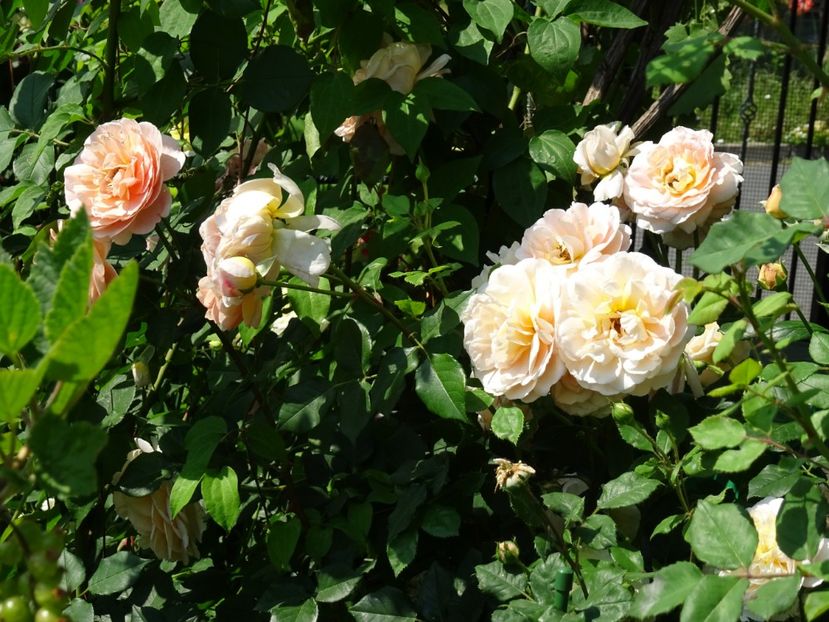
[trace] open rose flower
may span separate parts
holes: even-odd
[[[162,134],[153,124],[129,119],[121,119],[100,125],[84,142],[84,148],[71,166],[67,167],[64,176],[66,201],[72,213],[85,208],[95,238],[110,240],[118,244],[125,244],[133,234],[145,234],[151,232],[158,222],[170,212],[171,196],[164,183],[176,174],[184,163],[185,157],[175,140]]]
[[[678,229],[685,233],[691,233],[698,228],[704,228],[725,214],[732,207],[737,195],[743,166],[738,157],[727,153],[715,153],[711,133],[705,130],[695,131],[680,126],[665,134],[658,143],[649,142],[641,144],[625,178],[624,191],[625,202],[635,215],[637,225],[655,233],[663,234]]]
[[[440,56],[428,66],[423,68],[431,54],[431,46],[402,42],[393,42],[387,41],[385,45],[372,55],[369,59],[361,61],[361,66],[355,73],[352,79],[355,85],[373,77],[385,81],[392,90],[405,95],[411,92],[418,81],[430,77],[441,77],[449,71],[444,68],[451,58],[445,54]],[[362,115],[348,117],[334,132],[345,142],[351,142],[360,126],[369,122],[375,124],[380,134],[387,143],[392,154],[401,155],[405,152],[397,141],[390,135],[382,120],[382,115],[378,112],[372,112]]]
[[[675,373],[686,344],[693,334],[692,329],[687,323],[688,307],[684,302],[676,302],[675,286],[682,278],[672,270],[660,266],[648,256],[638,253],[617,253],[600,262],[583,265],[562,285],[562,302],[556,325],[556,340],[559,355],[570,373],[581,386],[609,397],[621,394],[644,395],[653,390],[669,385]]]
[[[257,327],[261,318],[262,300],[272,292],[269,286],[255,286],[259,279],[272,280],[283,268],[314,286],[330,264],[330,247],[328,242],[308,233],[314,229],[338,229],[339,225],[333,219],[323,216],[304,216],[305,199],[297,184],[271,165],[273,177],[254,179],[240,184],[234,191],[201,226],[202,250],[208,274],[199,281],[198,298],[207,309],[206,316],[225,330],[233,329],[242,322]]]
[[[600,180],[593,191],[595,201],[611,201],[622,196],[624,189],[624,173],[631,159],[636,154],[636,147],[631,145],[634,138],[633,132],[627,125],[620,129],[621,123],[617,122],[612,124],[598,126],[587,132],[576,147],[573,158],[581,175],[581,183],[585,186],[592,184],[596,179]]]
[[[542,217],[526,230],[516,254],[519,259],[530,258],[544,259],[554,265],[567,266],[571,271],[581,264],[596,261],[613,254],[627,250],[630,246],[630,227],[622,223],[619,211],[616,207],[600,203],[589,205],[574,202],[568,210],[553,209],[546,211]]]
[[[753,614],[750,608],[752,600],[756,597],[758,589],[776,577],[784,577],[793,575],[797,569],[797,564],[780,549],[777,542],[777,517],[783,504],[783,498],[767,497],[748,509],[748,511],[758,535],[758,543],[750,567],[733,571],[720,571],[720,575],[732,575],[747,576],[750,584],[743,597],[746,606],[743,610],[743,618],[761,620],[765,618]],[[829,540],[821,537],[815,558],[803,562],[804,564],[819,563],[829,559]],[[801,585],[810,588],[821,584],[822,580],[817,577],[806,577],[801,580]]]
[[[509,399],[531,402],[546,394],[565,371],[558,355],[555,340],[555,330],[560,282],[564,275],[563,271],[540,259],[525,259],[513,265],[505,265],[492,272],[487,283],[472,296],[462,314],[464,325],[464,344],[471,360],[475,376],[481,380],[485,390],[494,395],[503,395]]]
[[[138,545],[146,548],[150,548],[158,558],[189,563],[190,559],[199,557],[198,545],[205,527],[203,510],[198,502],[189,503],[172,519],[169,508],[172,483],[166,479],[156,490],[149,495],[134,497],[119,491],[113,492],[113,503],[116,511],[120,516],[129,520],[139,534]],[[155,450],[145,441],[136,438],[139,448],[129,453],[124,468],[114,477],[113,484],[117,483],[130,462],[142,453],[150,453]]]

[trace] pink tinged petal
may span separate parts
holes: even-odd
[[[185,163],[186,157],[178,142],[170,136],[162,135],[162,148],[160,156],[160,174],[163,181],[167,181],[179,172]]]

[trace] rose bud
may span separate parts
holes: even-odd
[[[787,270],[782,263],[769,263],[765,264],[760,267],[758,281],[760,286],[764,289],[772,291],[785,288],[787,282],[788,276]]]
[[[230,297],[234,297],[239,296],[255,287],[257,282],[258,276],[254,263],[246,257],[237,256],[221,260],[218,267],[220,274],[222,295]]]
[[[782,220],[789,216],[780,208],[780,204],[782,197],[782,192],[779,185],[775,185],[772,190],[767,200],[762,203],[767,214],[777,219]]]

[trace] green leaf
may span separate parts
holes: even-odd
[[[579,27],[575,22],[567,18],[560,18],[552,21],[545,18],[536,18],[530,25],[526,35],[531,57],[544,69],[561,80],[573,66],[578,58],[581,42],[581,35]]]
[[[88,235],[88,221],[85,211],[81,210],[73,217],[65,221],[52,248],[44,242],[40,242],[35,254],[27,282],[32,288],[38,298],[42,313],[46,314],[50,311],[54,294],[61,271],[64,265],[75,253],[78,246],[82,246]]]
[[[490,594],[500,601],[505,601],[522,595],[527,585],[527,576],[523,573],[514,573],[508,572],[500,561],[495,561],[488,564],[475,566],[475,572],[480,590]]]
[[[451,507],[435,504],[427,507],[421,522],[421,528],[427,533],[438,538],[450,538],[458,535],[461,519],[457,511]]]
[[[395,577],[396,577],[414,560],[417,551],[418,535],[418,529],[409,529],[398,534],[389,540],[386,550],[386,554]]]
[[[464,0],[463,4],[464,8],[478,27],[488,31],[494,35],[499,42],[513,17],[514,8],[513,3],[509,0]]]
[[[111,357],[120,340],[130,316],[138,279],[138,265],[132,261],[122,271],[119,276],[110,283],[102,295],[96,302],[87,316],[69,325],[47,355],[49,365],[47,375],[55,380],[85,381],[94,378]]]
[[[227,531],[231,530],[237,521],[240,511],[240,500],[238,488],[238,478],[232,467],[224,466],[217,471],[207,471],[201,483],[201,490],[207,513],[221,526]]]
[[[190,57],[196,70],[209,82],[215,82],[231,78],[247,53],[247,37],[242,18],[228,18],[208,10],[203,10],[195,21],[190,36]]]
[[[320,422],[323,415],[330,409],[335,397],[335,393],[330,382],[322,378],[312,377],[288,388],[284,394],[283,401],[278,414],[278,429],[299,433],[306,432],[316,427]]]
[[[413,159],[428,128],[430,111],[425,102],[414,93],[403,95],[393,92],[386,99],[384,103],[384,119],[391,134],[404,150],[411,160]]]
[[[286,112],[294,109],[307,94],[314,76],[305,57],[288,46],[278,45],[265,48],[247,66],[243,75],[243,81],[240,87],[240,97],[249,105],[263,112]]]
[[[628,9],[610,0],[572,0],[566,4],[565,12],[571,19],[599,26],[622,29],[631,29],[647,25],[647,22],[638,17]]]
[[[3,263],[0,267],[0,317],[0,353],[12,356],[21,350],[34,336],[37,332],[41,317],[37,299],[31,287],[22,281],[17,273],[10,265]]]
[[[16,87],[9,103],[9,111],[20,125],[31,130],[37,130],[45,117],[46,102],[48,93],[54,81],[54,76],[41,71],[35,71],[25,76]]]
[[[703,575],[700,569],[690,562],[678,562],[662,568],[655,575],[653,581],[640,589],[633,601],[629,614],[635,618],[642,619],[665,614],[685,602],[689,595],[695,588]]]
[[[722,569],[746,568],[751,564],[758,541],[758,536],[750,519],[742,509],[733,504],[714,505],[702,499],[697,505],[685,536],[695,555],[705,562]]]
[[[189,130],[193,147],[204,156],[210,156],[217,150],[229,133],[232,116],[231,100],[228,94],[221,88],[209,88],[195,94],[190,101],[188,109]]]
[[[775,464],[766,465],[749,483],[748,488],[748,498],[779,497],[783,497],[796,484],[800,477],[799,469],[795,468],[786,468],[780,465]]]
[[[554,175],[556,179],[561,179],[571,184],[575,182],[577,169],[573,157],[575,150],[575,145],[567,135],[557,130],[548,130],[534,137],[529,140],[529,152],[532,159],[544,170]]]
[[[759,376],[762,369],[761,364],[751,358],[747,358],[732,369],[729,375],[729,379],[733,384],[741,386],[748,386],[753,380]]]
[[[829,334],[817,332],[814,332],[810,340],[809,347],[809,353],[812,359],[817,363],[823,365],[829,365]]]
[[[788,292],[776,292],[762,298],[753,305],[752,309],[756,317],[775,317],[792,310],[792,295]]]
[[[48,0],[23,0],[23,8],[31,23],[31,27],[35,30],[39,29],[47,13],[50,4]]]
[[[41,365],[34,369],[0,369],[0,419],[13,428],[20,417],[23,410],[35,394],[41,380],[43,369]]]
[[[271,561],[277,569],[284,570],[290,567],[290,560],[297,545],[302,528],[300,520],[293,515],[284,521],[278,520],[271,522],[268,532],[267,541],[267,550]]]
[[[645,500],[660,486],[661,482],[643,476],[631,471],[624,473],[620,476],[602,485],[602,492],[597,502],[597,507],[603,509],[626,507],[640,503]]]
[[[700,269],[710,273],[720,272],[729,266],[742,262],[747,266],[758,265],[774,260],[781,256],[796,235],[803,233],[811,233],[818,230],[810,223],[798,223],[784,229],[779,221],[764,213],[751,212],[746,210],[738,210],[727,221],[715,223],[702,243],[691,256],[690,261]]]
[[[802,578],[798,572],[794,576],[789,577],[772,579],[764,583],[754,592],[753,596],[746,604],[747,609],[759,619],[768,620],[774,616],[788,611],[795,604],[801,585]]]
[[[829,590],[823,590],[821,591],[811,592],[806,595],[803,609],[806,616],[807,621],[820,620],[822,615],[829,611]]]
[[[523,227],[528,227],[540,217],[545,210],[548,191],[546,178],[543,172],[533,161],[526,157],[522,157],[496,169],[493,176],[493,182],[496,199],[509,217]]]
[[[781,179],[780,186],[782,193],[780,207],[786,215],[796,218],[806,220],[817,219],[829,215],[829,162],[824,158],[816,160],[805,160],[795,156],[790,167]]]
[[[651,60],[646,69],[647,86],[653,86],[691,82],[703,72],[715,50],[714,42],[722,36],[706,31],[701,31],[685,38],[680,41],[667,41],[663,46],[666,53]]]
[[[584,510],[584,498],[569,493],[561,492],[551,492],[543,495],[542,498],[544,505],[561,516],[568,522],[578,521],[582,518]]]
[[[520,408],[514,407],[499,407],[492,419],[491,424],[492,431],[499,439],[509,440],[513,445],[517,445],[520,436],[523,430],[524,420],[524,415]]]
[[[272,610],[272,622],[316,622],[319,614],[317,602],[312,598],[308,598],[298,606],[281,606]]]
[[[732,55],[742,59],[754,61],[759,59],[765,55],[767,51],[763,42],[759,39],[748,36],[738,36],[730,39],[723,48],[724,53]]]
[[[348,610],[357,622],[416,622],[417,616],[402,591],[392,587],[384,587],[378,591],[368,594],[356,603],[350,606]]]
[[[318,576],[318,586],[316,596],[316,600],[320,602],[329,603],[338,602],[348,597],[356,587],[362,578],[363,573],[358,570],[352,569],[349,565],[341,564],[333,564],[322,569]]]
[[[330,307],[331,299],[330,295],[293,289],[288,289],[287,296],[295,312],[300,319],[306,318],[313,321],[318,329],[318,325],[327,319]],[[318,289],[329,290],[330,288],[329,281],[323,277],[318,284]],[[288,283],[304,284],[304,282],[297,277],[293,277]]]
[[[320,136],[320,140],[324,141],[346,118],[343,111],[348,111],[352,108],[355,95],[355,88],[351,79],[343,72],[325,74],[314,80],[310,92],[310,111]]]
[[[435,12],[419,6],[413,2],[400,2],[395,4],[395,21],[400,29],[409,41],[422,44],[426,43],[443,47],[444,41],[441,24]]]
[[[416,370],[416,393],[431,412],[443,418],[459,420],[468,423],[468,419],[465,413],[465,375],[463,369],[456,359],[448,354],[438,353],[424,360]]]
[[[737,342],[743,338],[747,325],[747,321],[742,319],[733,323],[724,333],[719,343],[714,350],[712,357],[713,362],[716,364],[728,358],[732,353]]]
[[[225,421],[216,416],[209,416],[202,419],[197,420],[185,437],[185,445],[187,452],[185,463],[179,476],[174,482],[170,494],[170,513],[173,518],[189,503],[205,472],[216,447],[227,432]]]
[[[720,453],[715,459],[713,463],[713,469],[720,472],[733,473],[745,471],[766,451],[768,445],[762,441],[750,438],[746,438],[737,449],[728,449]]]
[[[74,622],[94,622],[94,608],[92,604],[80,598],[74,598],[63,612],[65,614]]]
[[[718,293],[712,292],[705,292],[693,309],[688,318],[689,323],[701,326],[716,321],[729,303],[728,299]]]
[[[735,577],[725,577],[705,575],[697,584],[693,591],[689,594],[681,613],[680,622],[733,622],[739,618],[743,605],[743,596],[749,584],[748,580]]]
[[[742,424],[735,420],[724,416],[715,415],[706,418],[699,424],[690,428],[689,431],[697,445],[707,450],[713,450],[734,447],[740,444],[746,437],[746,432]]]
[[[84,422],[77,422],[70,424],[55,416],[44,416],[38,420],[31,433],[29,445],[37,458],[37,472],[44,483],[58,492],[61,497],[79,497],[93,494],[97,489],[97,477],[94,463],[107,441],[106,433],[94,425]]]
[[[62,267],[50,308],[46,315],[44,325],[46,337],[54,343],[68,326],[85,315],[89,300],[89,288],[93,263],[92,238],[87,238],[77,249],[71,258]]]
[[[129,551],[120,551],[102,560],[89,581],[87,591],[94,595],[103,595],[116,594],[122,592],[133,585],[137,581],[144,566],[148,564],[150,560],[141,559]]]
[[[334,357],[338,366],[337,370],[338,374],[343,373],[347,377],[362,378],[368,371],[371,352],[371,340],[368,330],[359,322],[353,318],[347,316],[337,327],[334,345]]]
[[[801,479],[784,497],[784,502],[777,516],[777,542],[781,551],[795,560],[813,559],[819,550],[821,539],[825,533],[825,524],[827,512],[827,503],[818,487],[805,478]]]
[[[432,77],[420,80],[416,83],[413,91],[418,99],[425,99],[433,109],[461,111],[462,112],[479,110],[475,101],[469,93],[459,86],[444,78]]]

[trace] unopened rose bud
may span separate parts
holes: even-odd
[[[516,543],[512,541],[504,541],[496,543],[496,558],[504,564],[514,563],[518,561],[520,557],[520,550]]]
[[[513,463],[505,459],[497,458],[491,462],[496,465],[496,487],[507,490],[524,485],[529,478],[536,473],[535,469],[525,463],[519,462]]]
[[[615,421],[620,424],[629,424],[633,422],[634,418],[634,413],[632,408],[627,404],[623,402],[614,402],[611,409],[612,415]]]
[[[220,262],[218,268],[220,272],[222,295],[230,297],[234,297],[239,296],[252,289],[256,286],[258,275],[254,264],[249,258],[238,256],[224,259]]]
[[[141,388],[150,384],[150,373],[147,365],[142,361],[136,361],[132,366],[132,373],[135,386]]]
[[[758,282],[763,289],[772,291],[785,287],[788,278],[788,274],[783,264],[779,263],[768,263],[761,266],[759,272]]]
[[[787,214],[784,213],[780,207],[780,203],[782,198],[782,192],[779,185],[775,185],[773,188],[769,197],[763,204],[766,213],[775,218],[781,220],[787,218]]]

